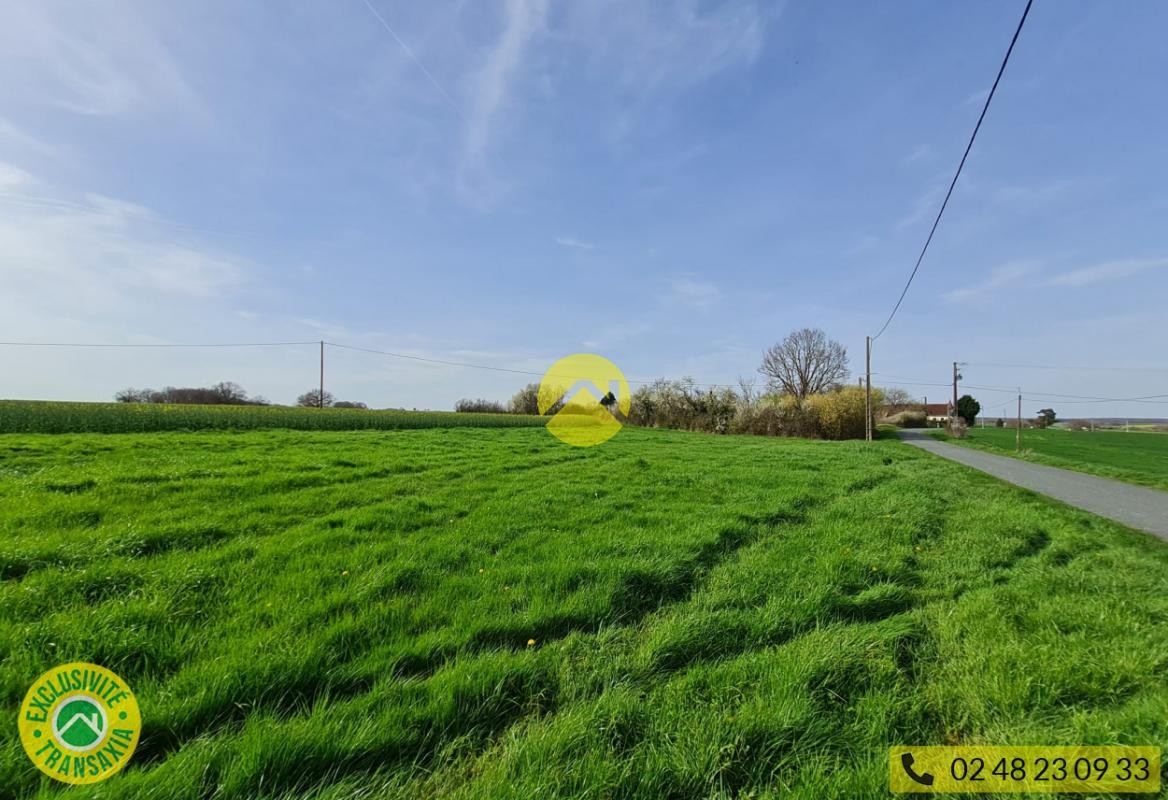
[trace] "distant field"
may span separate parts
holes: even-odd
[[[887,798],[887,746],[899,743],[1168,743],[1168,549],[1162,542],[1033,496],[896,442],[817,442],[627,429],[606,445],[584,450],[565,447],[541,429],[441,429],[334,432],[279,431],[0,436],[0,717],[0,797],[59,796],[22,753],[12,720],[32,678],[70,659],[96,661],[126,677],[140,700],[145,728],[138,751],[124,772],[80,796],[181,800],[261,798]]]
[[[1055,429],[1031,429],[1022,431],[1023,458],[1037,462],[1168,490],[1168,435],[1148,432],[1091,431],[1071,431]],[[976,427],[969,429],[966,439],[949,441],[1015,457],[1015,430]]]
[[[236,430],[279,428],[303,430],[351,430],[374,429],[389,430],[443,427],[543,427],[547,418],[521,415],[388,410],[325,409],[273,406],[191,405],[54,402],[0,400],[0,433],[72,433],[95,432],[110,433],[229,429]]]

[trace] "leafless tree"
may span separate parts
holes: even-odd
[[[331,407],[335,401],[335,397],[329,392],[325,391],[323,395],[323,403],[321,393],[319,389],[313,389],[299,396],[296,401],[296,406],[307,407]]]
[[[225,381],[212,386],[211,390],[222,404],[242,404],[246,402],[247,398],[247,394],[244,388],[233,382]]]
[[[120,403],[149,403],[153,390],[149,389],[144,389],[140,390],[130,387],[116,392],[115,400]]]
[[[740,390],[740,394],[743,404],[747,406],[753,405],[757,398],[756,385],[756,379],[752,378],[748,379],[740,375],[738,378],[738,383]]]
[[[462,413],[507,413],[507,409],[501,402],[479,398],[464,398],[456,401],[454,411]]]
[[[902,409],[914,405],[913,395],[907,390],[902,388],[892,387],[884,390],[885,405],[891,408]]]
[[[829,339],[822,330],[805,328],[791,333],[781,342],[767,350],[758,371],[767,377],[770,388],[793,396],[801,400],[812,394],[822,393],[848,379],[847,351],[840,343]]]

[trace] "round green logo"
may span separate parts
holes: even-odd
[[[140,712],[134,694],[120,677],[99,665],[77,662],[56,667],[44,673],[29,688],[19,712],[18,725],[22,746],[37,768],[57,781],[73,784],[90,784],[107,779],[124,767],[134,752],[141,730]]]
[[[83,752],[91,749],[101,742],[108,721],[101,705],[90,696],[79,694],[68,698],[56,708],[53,720],[53,732],[63,746],[76,752]]]

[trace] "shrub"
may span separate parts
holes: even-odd
[[[507,413],[507,410],[500,402],[483,399],[468,399],[464,398],[459,400],[455,403],[454,410],[460,413],[496,413],[500,414]]]
[[[883,421],[897,426],[903,428],[925,428],[927,418],[924,411],[916,410],[905,410],[887,417]]]
[[[862,438],[865,434],[865,417],[866,401],[864,388],[849,386],[832,392],[808,396],[805,404],[814,412],[819,433],[823,438],[834,439]],[[873,390],[873,406],[878,402],[878,392]]]
[[[728,433],[734,426],[734,421],[740,412],[738,395],[731,389],[725,388],[700,389],[691,379],[673,380],[659,379],[650,384],[639,387],[633,394],[628,421],[636,425],[718,433]]]

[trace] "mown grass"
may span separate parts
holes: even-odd
[[[830,443],[627,429],[605,445],[585,450],[566,448],[543,430],[438,429],[421,431],[195,433],[134,435],[11,435],[0,438],[0,690],[9,720],[34,676],[70,659],[98,661],[129,680],[141,703],[145,732],[128,769],[84,794],[100,798],[886,797],[887,746],[898,743],[1168,743],[1168,547],[1148,537],[1025,493],[898,443]],[[0,726],[0,797],[50,797],[61,791],[29,764],[10,725]]]
[[[966,438],[959,440],[945,440],[999,454],[1015,456],[1040,463],[1168,490],[1168,435],[1146,432],[1097,431],[1071,431],[1059,429],[1026,429],[1022,431],[1022,453],[1016,451],[1014,429],[986,427],[969,428]]]
[[[325,409],[273,406],[196,405],[58,402],[0,400],[0,433],[115,433],[177,431],[283,429],[308,430],[393,430],[444,427],[543,427],[547,421],[546,417],[508,414],[389,410]]]

